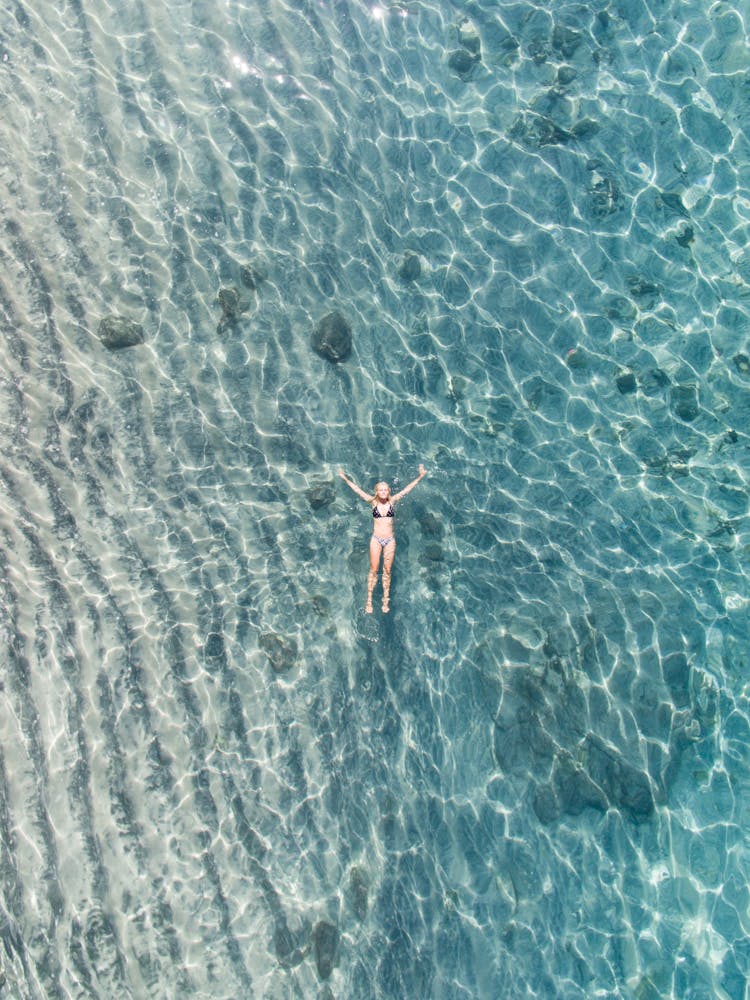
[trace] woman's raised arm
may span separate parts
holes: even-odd
[[[416,478],[397,494],[391,497],[391,501],[394,502],[398,501],[411,491],[420,481],[426,474],[426,470],[422,464],[419,465],[419,476]]]
[[[343,480],[360,498],[366,502],[370,502],[371,497],[355,483],[347,477],[343,470],[339,468],[338,473]]]

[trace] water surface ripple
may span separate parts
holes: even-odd
[[[750,252],[750,3],[644,0],[581,3],[301,0],[176,0],[160,5],[13,0],[0,15],[0,649],[0,911],[2,996],[17,998],[383,998],[745,998],[750,967],[747,647]],[[340,465],[365,487],[383,477],[403,487],[424,461],[431,475],[400,505],[391,615],[363,615],[369,513],[335,476]],[[334,365],[311,350],[314,326],[333,311],[351,324],[352,356]],[[119,349],[101,340],[102,319],[114,316],[141,327],[143,343]]]

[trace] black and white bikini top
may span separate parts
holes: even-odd
[[[393,505],[389,503],[388,509],[385,515],[382,515],[379,510],[376,503],[373,508],[373,518],[390,517],[395,517],[394,512]]]

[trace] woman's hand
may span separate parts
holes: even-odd
[[[347,480],[347,477],[343,469],[339,468],[338,470],[338,474],[342,479]]]
[[[425,468],[423,464],[420,464],[419,467],[418,466],[420,478],[424,477],[427,473]]]

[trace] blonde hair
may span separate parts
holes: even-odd
[[[377,495],[378,487],[381,485],[385,485],[388,489],[388,495],[385,502],[391,502],[392,495],[390,485],[384,481],[380,481],[375,484],[375,491],[372,497],[368,498],[368,503],[374,505],[378,500]]]

